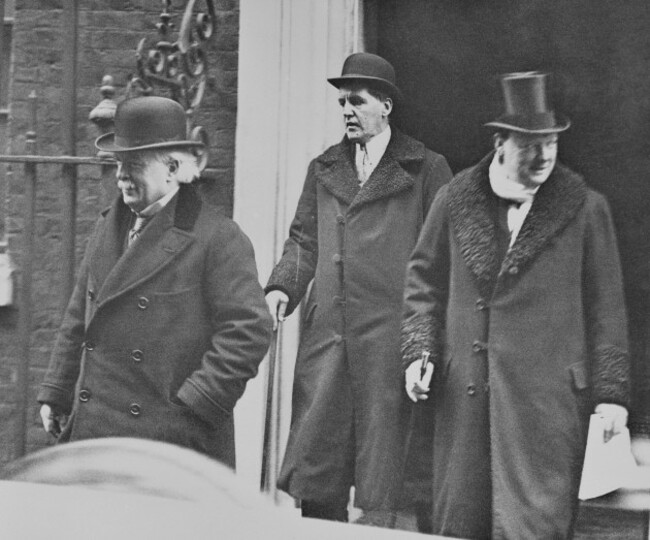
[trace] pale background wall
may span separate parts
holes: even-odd
[[[343,133],[336,91],[325,79],[339,74],[346,55],[362,49],[361,0],[240,0],[239,85],[235,167],[234,218],[249,236],[255,248],[261,283],[265,283],[279,257],[296,207],[309,161],[329,146],[339,141]],[[236,409],[238,473],[253,485],[259,485],[266,380],[268,361],[264,361],[260,376],[253,380]],[[274,470],[283,453],[289,426],[292,377],[297,345],[299,314],[294,314],[284,325],[280,342],[280,363],[278,369],[279,419],[279,447],[273,458]]]

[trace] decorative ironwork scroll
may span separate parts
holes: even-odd
[[[204,167],[207,162],[207,150],[209,143],[207,133],[202,126],[192,127],[192,117],[202,101],[207,83],[207,42],[215,35],[216,25],[216,13],[214,0],[189,0],[184,10],[177,38],[174,42],[172,36],[176,27],[173,18],[171,0],[162,0],[163,7],[157,24],[158,36],[156,40],[145,38],[141,39],[136,50],[137,75],[129,80],[126,90],[126,98],[154,94],[155,87],[162,87],[170,97],[180,103],[186,111],[188,137],[204,142],[206,151],[200,154],[200,166]],[[115,111],[114,90],[112,77],[106,75],[102,82],[102,102],[91,112],[89,117],[103,133],[111,130]]]
[[[148,38],[143,38],[138,45],[136,53],[138,75],[129,82],[130,89],[145,95],[152,94],[154,85],[161,85],[169,90],[172,98],[178,101],[190,115],[200,104],[204,94],[207,81],[207,61],[206,44],[215,33],[216,19],[214,0],[189,0],[184,11],[177,40],[172,42],[171,36],[175,28],[171,11],[171,0],[163,0],[163,10],[160,16],[160,21],[157,25],[159,36],[158,41],[152,46]]]

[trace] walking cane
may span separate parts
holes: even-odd
[[[269,354],[268,377],[267,381],[265,415],[262,456],[262,461],[260,487],[261,492],[270,494],[275,497],[276,488],[275,485],[276,477],[275,471],[276,467],[274,461],[278,458],[275,454],[277,443],[277,414],[274,398],[274,390],[276,362],[279,355],[281,327],[281,322],[278,321],[277,329],[273,331]]]
[[[407,426],[407,432],[404,445],[402,467],[402,473],[400,479],[398,491],[398,497],[403,499],[406,495],[405,493],[406,483],[406,476],[409,457],[412,450],[415,451],[412,445],[414,433],[417,427],[417,416],[421,413],[420,409],[424,404],[420,402],[410,404],[411,409]],[[423,351],[420,360],[420,381],[424,378],[431,353],[427,351]],[[418,530],[420,532],[424,532],[428,534],[433,534],[428,529],[429,525],[421,523],[422,516],[419,516],[415,508]],[[397,513],[395,511],[387,528],[395,529],[397,520]],[[427,530],[420,530],[421,525],[426,525]]]

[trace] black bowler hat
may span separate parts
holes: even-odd
[[[125,100],[118,104],[115,115],[115,132],[101,135],[95,142],[95,146],[100,150],[108,152],[125,152],[164,148],[199,148],[204,147],[204,142],[196,140],[188,140],[186,133],[187,128],[185,111],[179,103],[167,98],[155,96],[145,96]]]
[[[501,81],[505,100],[506,112],[494,121],[484,124],[489,127],[525,133],[538,134],[547,134],[561,132],[569,128],[570,121],[557,115],[547,106],[546,81],[547,74],[534,71],[526,72],[509,73],[502,76]]]
[[[384,91],[393,98],[402,99],[402,93],[395,84],[395,72],[393,66],[383,58],[374,54],[362,52],[352,54],[347,57],[343,65],[341,76],[327,79],[334,87],[339,88],[347,83],[354,82],[360,82],[369,84]]]

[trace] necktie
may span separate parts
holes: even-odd
[[[129,232],[128,239],[128,243],[129,247],[137,238],[139,238],[142,232],[150,218],[146,216],[137,216],[134,224]]]
[[[358,178],[360,185],[363,185],[368,179],[371,173],[371,165],[366,146],[360,144],[358,148],[357,157],[357,168]]]

